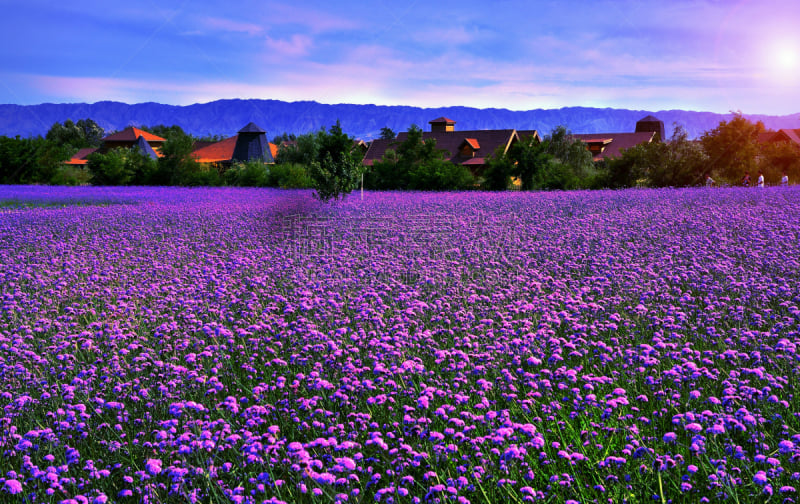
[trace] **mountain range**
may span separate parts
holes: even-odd
[[[537,129],[543,136],[562,124],[575,133],[614,133],[634,131],[636,122],[649,114],[664,121],[667,136],[671,135],[674,123],[683,126],[691,138],[697,138],[723,121],[731,118],[732,114],[678,110],[651,111],[603,108],[573,107],[519,111],[504,109],[481,109],[461,106],[434,108],[348,104],[323,104],[312,101],[288,102],[276,100],[245,99],[225,99],[202,104],[178,106],[155,103],[130,104],[107,101],[93,103],[24,105],[0,104],[0,135],[28,137],[46,134],[53,123],[91,118],[109,133],[133,126],[178,125],[186,132],[196,136],[216,135],[231,136],[251,121],[266,130],[269,138],[284,133],[303,134],[333,125],[339,119],[344,132],[356,138],[370,140],[380,136],[381,128],[388,127],[397,132],[406,131],[413,123],[428,131],[428,121],[443,116],[456,121],[456,130],[509,129],[528,130]],[[782,116],[744,115],[751,121],[762,121],[768,129],[800,128],[800,113]]]

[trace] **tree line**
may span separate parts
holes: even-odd
[[[526,190],[583,189],[638,187],[681,187],[701,185],[707,175],[724,184],[737,185],[745,173],[763,172],[767,180],[777,182],[785,171],[793,181],[800,177],[800,147],[791,142],[759,143],[759,135],[767,130],[761,122],[753,123],[738,113],[695,140],[689,139],[685,130],[677,124],[670,139],[659,139],[624,150],[619,157],[594,162],[591,152],[563,126],[555,128],[540,141],[534,137],[523,137],[505,152],[499,150],[490,156],[485,169],[475,172],[448,160],[445,151],[437,148],[435,139],[423,140],[422,130],[416,124],[411,126],[406,137],[369,168],[362,165],[363,154],[339,124],[301,135],[283,133],[272,140],[281,145],[274,165],[257,161],[212,166],[199,163],[191,156],[196,141],[220,141],[222,137],[195,138],[176,126],[146,126],[141,128],[166,139],[156,160],[135,149],[117,149],[90,154],[86,168],[64,165],[80,148],[98,148],[106,132],[91,119],[55,123],[44,137],[26,138],[0,136],[0,184],[50,184],[232,186],[314,188],[320,200],[337,199],[363,184],[369,190],[505,190],[514,186]],[[381,138],[395,138],[394,131],[383,127]]]

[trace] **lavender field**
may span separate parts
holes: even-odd
[[[0,451],[0,501],[37,503],[172,502],[389,502],[796,502],[800,485],[800,400],[796,390],[800,368],[800,189],[705,189],[492,194],[369,193],[325,206],[303,191],[227,189],[57,188],[0,186]]]

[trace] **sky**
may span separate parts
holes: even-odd
[[[1,0],[0,32],[6,41],[0,49],[0,103],[21,105],[110,101],[130,103],[156,102],[182,106],[230,98],[433,107],[454,106],[524,110],[584,106],[657,111],[675,109],[753,114],[787,115],[800,112],[800,0],[545,1],[407,0],[340,1],[202,0],[69,1]]]

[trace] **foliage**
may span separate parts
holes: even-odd
[[[700,144],[688,139],[688,134],[682,126],[675,124],[672,136],[667,143],[656,141],[640,144],[624,151],[620,157],[608,161],[607,183],[612,188],[632,187],[644,183],[651,187],[683,187],[699,185],[703,182],[703,174],[707,169],[708,159]]]
[[[384,140],[391,140],[397,137],[396,133],[392,130],[392,129],[387,126],[383,126],[381,130],[380,138]]]
[[[189,136],[179,125],[172,125],[168,126],[161,124],[154,126],[141,126],[142,130],[165,139],[172,137],[184,137]]]
[[[511,177],[515,170],[515,166],[513,160],[505,154],[503,146],[500,146],[487,161],[487,167],[483,174],[482,189],[493,191],[501,191],[509,189],[512,183]]]
[[[158,168],[156,160],[152,159],[137,148],[116,148],[104,153],[96,152],[89,155],[87,168],[90,174],[90,180],[93,185],[113,186],[124,185],[144,185],[151,181]]]
[[[279,149],[278,154],[275,160],[277,164],[293,163],[308,166],[318,158],[319,147],[317,134],[313,132],[297,136],[293,144],[283,146]]]
[[[50,183],[64,161],[70,158],[74,151],[73,147],[59,145],[42,137],[26,138],[17,137],[13,138],[2,136],[0,140],[0,183],[9,184]]]
[[[277,135],[273,138],[272,143],[279,146],[284,143],[294,142],[298,139],[295,133],[290,134],[286,132],[281,133],[283,134]]]
[[[599,176],[593,162],[593,157],[583,141],[573,137],[570,131],[565,126],[557,126],[542,142],[543,151],[553,158],[538,175],[538,184],[541,189],[560,189],[591,188],[596,185],[596,180]]]
[[[766,143],[760,146],[760,151],[758,167],[764,174],[766,180],[777,182],[781,179],[783,172],[786,172],[790,180],[797,181],[800,177],[800,146],[792,142],[780,141]]]
[[[447,160],[444,151],[437,148],[435,139],[423,140],[423,132],[417,125],[412,125],[403,141],[395,144],[396,148],[387,150],[383,158],[375,162],[365,177],[365,186],[381,190],[401,189],[424,190],[454,190],[471,188],[475,182],[474,177],[465,166],[454,164]]]
[[[66,165],[62,164],[56,171],[50,181],[53,185],[74,186],[79,186],[91,184],[91,174],[85,167]]]
[[[591,154],[586,148],[583,142],[572,137],[571,133],[564,127],[557,127],[541,142],[534,136],[523,137],[512,145],[505,154],[499,151],[494,154],[489,161],[489,166],[485,175],[485,188],[492,190],[501,190],[507,187],[511,176],[520,179],[522,190],[590,188],[594,186],[600,178],[600,173],[594,167]]]
[[[47,133],[45,138],[49,141],[61,146],[67,146],[76,150],[83,148],[98,148],[101,144],[101,140],[105,135],[104,129],[97,124],[94,120],[86,118],[80,120],[76,123],[69,119],[62,123],[55,122]]]
[[[192,137],[184,133],[178,126],[166,133],[166,141],[162,144],[161,151],[162,156],[158,160],[158,171],[148,180],[143,180],[142,183],[148,185],[182,185],[191,186],[202,185],[201,181],[207,180],[216,186],[221,183],[218,172],[215,179],[214,175],[209,174],[210,168],[202,167],[191,155],[194,143]]]
[[[360,153],[353,146],[353,139],[342,131],[339,121],[327,131],[323,128],[316,133],[317,145],[316,158],[308,166],[308,173],[315,191],[315,196],[322,201],[338,200],[356,188],[360,182],[363,171],[363,166]]]
[[[313,188],[312,182],[304,165],[289,163],[268,165],[258,160],[235,164],[224,173],[224,185],[244,187],[267,187],[290,188]]]
[[[511,165],[511,174],[519,179],[523,190],[542,189],[541,181],[543,172],[545,172],[551,164],[553,160],[553,156],[546,151],[546,146],[544,142],[540,142],[535,137],[531,136],[522,139],[510,147],[508,154]]]
[[[721,121],[717,127],[703,134],[701,138],[702,145],[708,157],[708,170],[713,176],[732,184],[737,184],[745,172],[755,173],[757,169],[757,158],[759,151],[758,136],[765,131],[764,125],[760,121],[754,124],[744,117],[741,112],[736,112],[730,121]]]
[[[293,163],[273,164],[269,169],[268,187],[274,187],[294,189],[309,188],[313,188],[313,182],[309,176],[305,166]]]
[[[236,163],[224,172],[223,177],[225,185],[243,187],[265,187],[269,185],[269,181],[270,171],[266,164],[260,161],[254,160],[252,161],[242,162]]]

